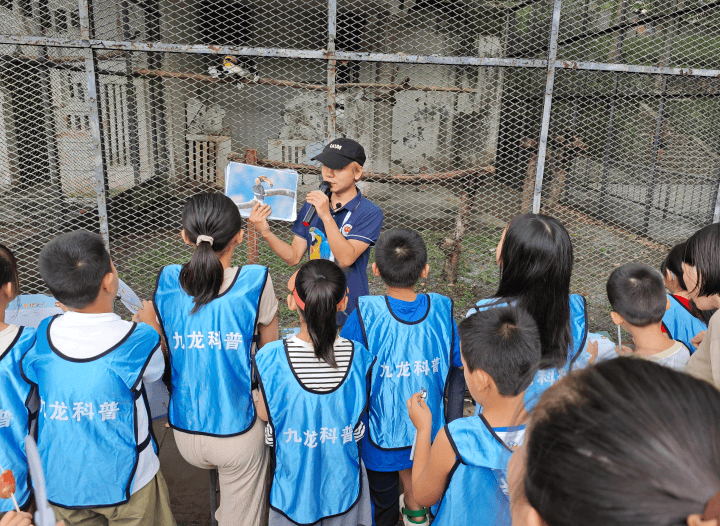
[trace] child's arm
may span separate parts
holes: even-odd
[[[455,464],[456,457],[444,428],[439,431],[435,438],[435,442],[431,444],[432,420],[432,413],[419,393],[415,393],[407,402],[410,417],[417,430],[416,446],[412,472],[413,495],[418,504],[422,506],[430,506],[436,503],[442,496],[447,484],[447,478]]]
[[[141,322],[150,325],[160,336],[162,354],[167,358],[168,357],[167,346],[164,340],[162,331],[158,322],[157,319],[153,304],[151,301],[145,300],[143,302],[143,307],[133,316],[132,320],[135,322]]]
[[[293,239],[292,243],[288,244],[273,234],[267,221],[272,211],[270,205],[257,203],[254,206],[248,219],[267,242],[270,247],[283,261],[292,266],[297,265],[301,260],[307,249],[307,243],[305,239],[297,235]]]
[[[258,331],[259,341],[257,347],[258,349],[262,348],[265,344],[278,340],[279,326],[278,317],[277,313],[273,319],[270,323],[266,325],[258,324]]]
[[[265,403],[264,398],[262,391],[258,389],[257,392],[257,397],[254,398],[254,400],[257,416],[262,420],[266,422],[268,421],[268,417]]]

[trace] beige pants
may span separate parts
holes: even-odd
[[[185,433],[177,430],[173,430],[176,443],[180,453],[187,462],[194,466],[204,469],[219,469],[220,504],[215,516],[220,526],[259,526],[264,524],[267,511],[267,494],[266,479],[269,457],[269,449],[264,442],[264,423],[258,418],[252,428],[242,435],[230,437],[215,437]]]
[[[128,502],[119,506],[77,510],[68,509],[52,506],[57,521],[64,520],[66,526],[175,526],[176,524],[171,512],[167,485],[160,470],[157,475],[145,486],[133,494]]]

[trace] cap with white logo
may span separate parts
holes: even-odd
[[[340,138],[334,140],[327,145],[320,154],[310,160],[316,160],[329,168],[336,170],[345,168],[349,163],[354,161],[363,166],[366,159],[364,148],[357,142],[351,139],[345,138]]]

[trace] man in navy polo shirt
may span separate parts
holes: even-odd
[[[312,159],[322,163],[322,178],[331,185],[331,194],[329,198],[320,189],[310,192],[293,226],[294,240],[288,245],[271,232],[267,219],[271,213],[270,205],[256,203],[252,210],[249,220],[266,240],[271,248],[289,265],[297,265],[307,251],[310,259],[331,259],[344,269],[348,278],[349,298],[347,312],[338,314],[338,324],[343,326],[348,314],[356,307],[356,297],[369,294],[366,268],[371,248],[379,237],[384,214],[381,209],[362,195],[355,185],[361,178],[366,157],[363,147],[355,141],[341,137],[329,143],[320,154]],[[301,223],[311,205],[316,207],[317,213],[307,227]]]

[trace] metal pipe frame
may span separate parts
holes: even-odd
[[[42,46],[67,48],[90,49],[97,51],[137,51],[144,52],[228,55],[275,58],[291,58],[325,60],[424,64],[493,67],[530,68],[548,68],[548,59],[536,59],[453,56],[414,55],[387,53],[336,51],[275,48],[194,45],[141,42],[131,42],[91,39],[69,39],[50,37],[0,34],[0,44]],[[699,77],[720,77],[720,69],[686,68],[607,63],[587,61],[559,60],[553,59],[554,69],[564,69],[680,76]],[[558,56],[556,46],[554,56]]]
[[[337,114],[336,97],[337,93],[336,89],[337,61],[331,58],[327,62],[327,107],[328,111],[327,134],[328,143],[336,137],[336,124]],[[335,45],[337,26],[337,0],[328,0],[328,39],[327,50],[329,56],[335,54]]]
[[[92,139],[92,153],[97,204],[99,219],[99,229],[107,250],[110,251],[108,219],[106,202],[107,196],[107,169],[104,155],[103,140],[98,93],[99,84],[97,74],[96,51],[92,47],[84,50],[87,91],[88,97],[87,101],[90,109],[89,116]],[[80,34],[85,38],[91,37],[91,0],[79,0]]]
[[[548,60],[548,67],[543,109],[543,113],[538,151],[538,158],[536,166],[536,175],[533,199],[532,211],[536,214],[540,212],[541,196],[547,149],[547,143],[554,85],[557,46],[562,0],[555,0],[554,4],[551,27]]]

